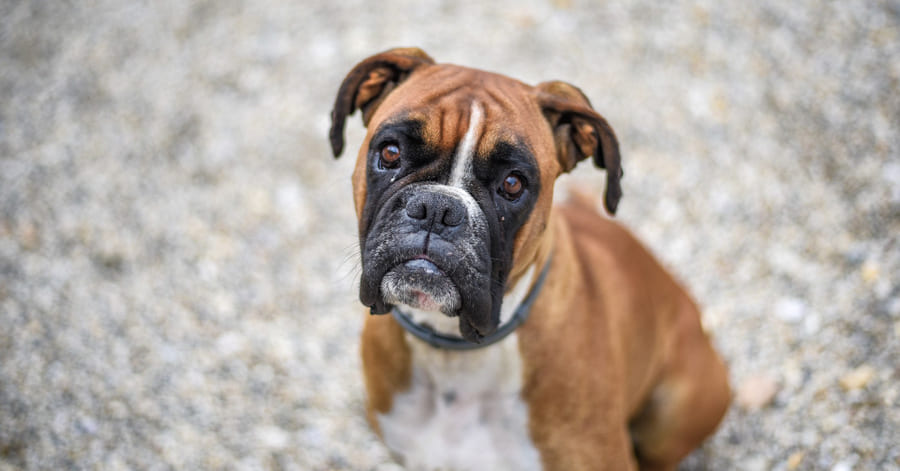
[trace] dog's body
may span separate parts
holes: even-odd
[[[397,49],[374,56],[356,66],[343,82],[333,113],[332,143],[336,156],[342,151],[344,118],[358,108],[369,131],[359,155],[353,178],[363,266],[359,298],[377,314],[393,311],[393,315],[368,317],[361,340],[370,422],[399,460],[411,469],[672,469],[716,427],[730,402],[726,369],[701,329],[698,311],[690,297],[632,236],[583,200],[552,209],[553,182],[589,155],[607,171],[606,209],[614,213],[619,198],[620,160],[614,132],[576,88],[558,81],[532,87],[503,76],[457,66],[438,65],[418,49]],[[455,350],[478,343],[490,345],[474,350]],[[438,343],[431,332],[450,340]]]

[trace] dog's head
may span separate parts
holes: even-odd
[[[340,87],[332,114],[331,143],[336,158],[344,147],[344,126],[347,116],[359,109],[368,132],[360,150],[353,177],[354,198],[358,218],[362,263],[360,300],[375,313],[385,313],[398,303],[459,318],[459,332],[473,343],[497,329],[502,299],[510,274],[532,264],[547,226],[555,178],[588,157],[607,171],[606,209],[613,214],[621,195],[619,181],[622,175],[617,140],[611,128],[576,87],[562,82],[546,82],[533,87],[501,75],[452,65],[437,64],[419,48],[393,49],[362,61],[348,74]]]

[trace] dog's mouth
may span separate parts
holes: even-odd
[[[423,256],[408,260],[395,266],[386,272],[380,284],[381,292],[386,303],[395,305],[402,304],[425,311],[440,312],[448,316],[457,316],[462,305],[460,292],[449,276],[430,259]]]
[[[499,239],[491,236],[491,224],[471,195],[464,191],[429,183],[407,185],[380,204],[370,226],[364,226],[364,236],[361,242],[362,270],[360,281],[360,300],[374,314],[387,314],[395,306],[408,307],[407,313],[425,319],[428,324],[445,333],[454,333],[474,342],[497,329],[504,276],[492,253],[499,253]],[[444,220],[451,209],[456,212],[465,212],[464,224]],[[457,329],[448,329],[447,317],[456,318]],[[426,218],[421,218],[420,203],[427,203]]]

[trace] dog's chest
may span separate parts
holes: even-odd
[[[408,336],[412,352],[412,378],[409,390],[394,396],[391,412],[377,416],[385,443],[409,470],[483,470],[540,470],[539,456],[529,437],[527,406],[521,398],[522,370],[516,335],[512,334],[501,342],[483,349],[468,351],[448,351],[434,349]]]

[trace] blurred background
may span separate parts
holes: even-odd
[[[1,0],[0,5],[0,470],[89,469],[396,470],[365,422],[357,339],[364,314],[357,300],[358,255],[349,181],[353,157],[364,131],[357,115],[349,121],[347,155],[334,161],[327,143],[329,113],[338,84],[354,64],[372,54],[396,46],[420,46],[438,60],[494,70],[531,83],[559,78],[580,86],[619,134],[626,177],[618,219],[637,233],[694,294],[704,309],[704,322],[729,365],[737,399],[717,434],[686,461],[682,470],[900,470],[900,25],[898,1],[580,1],[250,1],[56,2]],[[584,165],[559,183],[603,194],[603,172]]]

